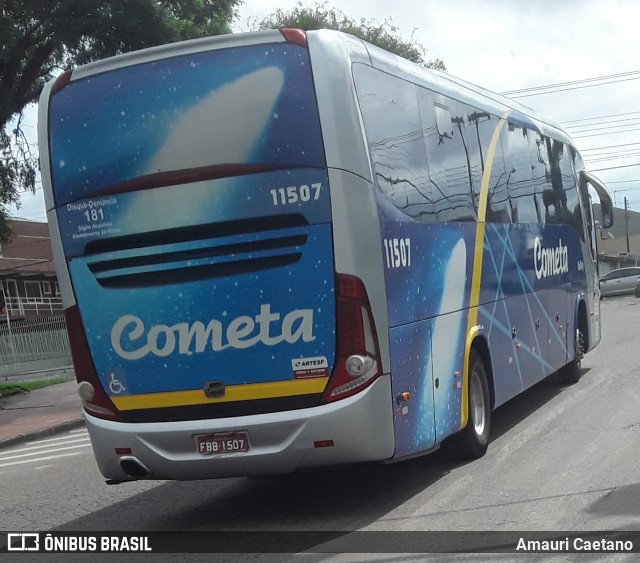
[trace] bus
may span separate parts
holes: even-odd
[[[573,142],[561,128],[522,105],[441,72],[428,70],[341,32],[287,29],[205,38],[128,53],[67,71],[45,87],[39,105],[39,143],[47,212],[80,397],[98,467],[109,484],[142,479],[194,479],[273,474],[345,464],[398,461],[431,452],[445,442],[470,459],[484,455],[489,442],[492,410],[557,371],[568,382],[579,380],[581,358],[601,340],[593,192],[600,198],[603,228],[612,224],[612,205],[605,186],[587,171]]]

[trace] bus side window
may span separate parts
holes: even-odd
[[[529,137],[531,132],[525,128],[510,122],[501,130],[501,145],[505,163],[506,181],[513,221],[514,223],[533,224],[538,223],[538,215],[536,202],[535,185],[529,150]]]
[[[583,217],[578,190],[578,184],[576,175],[573,164],[573,160],[569,146],[565,145],[560,162],[560,167],[562,178],[562,185],[566,195],[566,210],[567,214],[565,222],[571,224],[577,231],[583,241],[586,241]]]
[[[419,87],[420,111],[424,136],[424,144],[428,160],[429,174],[433,196],[434,210],[438,221],[476,221],[477,216],[474,204],[474,194],[470,168],[467,154],[468,150],[464,136],[464,113],[462,104],[426,90]],[[446,117],[450,122],[447,126]]]
[[[585,239],[582,216],[577,190],[577,183],[571,160],[570,149],[561,142],[547,137],[545,140],[550,164],[550,186],[548,183],[544,195],[545,208],[547,215],[547,222],[558,224],[568,224],[574,227],[583,241]]]
[[[534,205],[539,225],[546,223],[546,217],[544,199],[544,194],[550,177],[545,140],[543,136],[539,133],[533,133],[528,136],[530,161],[531,165],[534,188]]]
[[[420,117],[415,86],[411,83],[362,65],[354,65],[354,75],[359,103],[362,113],[370,153],[377,183],[382,193],[400,210],[417,221],[431,221],[434,217],[432,193],[423,138],[425,134]]]
[[[469,158],[473,172],[476,207],[479,205],[482,181],[487,169],[490,165],[488,184],[486,216],[485,221],[496,223],[510,223],[512,219],[512,213],[509,205],[508,190],[509,175],[506,170],[501,145],[496,145],[492,159],[489,150],[491,141],[500,122],[498,117],[489,113],[467,106],[468,125],[466,129],[466,136],[469,149]]]
[[[588,192],[587,182],[581,177],[580,177],[578,185],[578,194],[583,212],[584,221],[589,240],[589,243],[592,259],[596,264],[597,268],[597,248],[595,224],[591,198]]]

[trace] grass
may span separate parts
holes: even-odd
[[[0,382],[0,397],[4,397],[22,392],[26,392],[64,382],[69,380],[69,377],[56,377],[47,379],[40,380],[26,381],[13,383],[5,382]]]

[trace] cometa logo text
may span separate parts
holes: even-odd
[[[183,322],[170,326],[160,324],[146,327],[141,319],[134,315],[125,315],[118,319],[111,330],[111,344],[116,353],[122,358],[128,360],[139,360],[150,354],[160,357],[167,357],[176,352],[181,355],[191,355],[195,353],[202,353],[208,348],[217,352],[228,348],[245,349],[261,343],[267,346],[273,346],[283,342],[292,344],[299,341],[310,342],[316,339],[313,333],[313,310],[307,309],[290,311],[281,319],[281,314],[271,312],[271,304],[263,304],[256,316],[243,315],[231,320],[227,326],[217,319],[210,319],[206,325],[201,321]]]
[[[556,247],[547,248],[543,247],[539,237],[536,237],[534,243],[534,267],[537,279],[540,279],[563,274],[569,272],[568,247],[562,244],[561,238]]]

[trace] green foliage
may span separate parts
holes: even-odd
[[[8,382],[4,383],[0,383],[0,397],[5,397],[19,393],[26,392],[54,385],[68,381],[73,378],[67,377],[56,377],[48,379],[32,381],[22,381],[14,383]],[[20,379],[19,375],[16,379]]]
[[[430,68],[447,71],[443,61],[439,59],[425,61],[426,49],[412,37],[407,41],[398,35],[398,29],[388,20],[382,23],[371,20],[363,19],[357,21],[349,17],[339,10],[329,6],[327,2],[317,3],[312,7],[304,7],[300,2],[288,13],[280,9],[255,25],[259,29],[281,28],[292,27],[306,30],[327,29],[337,30],[351,34],[409,60],[423,65]]]
[[[21,129],[20,117],[26,106],[37,101],[44,82],[70,66],[141,48],[187,39],[230,32],[230,24],[237,16],[236,8],[242,0],[0,0],[0,241],[7,239],[5,205],[18,202],[20,191],[35,189],[37,160]]]

